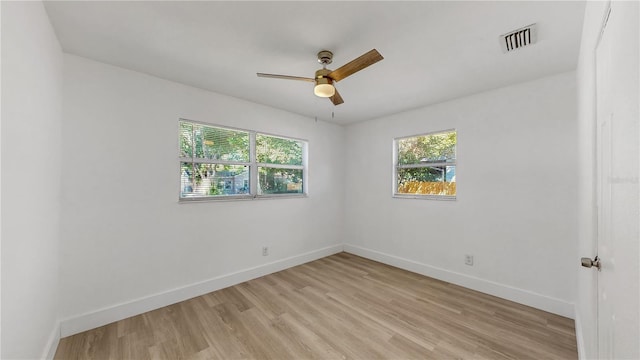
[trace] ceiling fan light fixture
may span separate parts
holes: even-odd
[[[314,88],[314,94],[319,97],[327,98],[332,97],[335,93],[335,89],[330,78],[316,78],[316,84]]]

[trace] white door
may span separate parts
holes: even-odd
[[[640,358],[640,325],[638,275],[640,228],[640,196],[638,183],[640,142],[638,100],[638,50],[638,2],[612,2],[608,17],[603,24],[603,31],[596,49],[596,95],[597,99],[596,152],[596,182],[598,217],[597,229],[598,255],[601,267],[598,275],[598,355],[600,359]]]

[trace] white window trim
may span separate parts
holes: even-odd
[[[240,162],[221,160],[198,159],[187,157],[178,157],[178,169],[183,162],[211,164],[219,164],[240,165],[249,167],[249,177],[250,193],[219,196],[181,197],[181,185],[180,178],[178,178],[178,202],[181,203],[229,201],[235,201],[263,199],[304,198],[308,197],[308,140],[264,132],[192,120],[184,118],[179,118],[177,123],[178,131],[178,149],[180,149],[180,122],[187,122],[204,126],[214,127],[228,130],[245,132],[249,134],[250,154],[250,162]],[[256,157],[256,135],[258,134],[301,142],[303,147],[302,156],[302,165],[273,164],[265,163],[258,163]],[[289,169],[303,169],[303,193],[271,194],[258,194],[258,184],[259,180],[258,167],[265,167]]]
[[[397,184],[397,170],[400,168],[416,168],[440,166],[456,166],[456,175],[457,173],[457,142],[456,145],[456,160],[454,161],[423,164],[410,164],[402,165],[398,164],[398,144],[400,140],[417,137],[441,134],[451,132],[455,132],[457,138],[457,131],[454,127],[450,129],[442,130],[394,138],[392,155],[393,157],[392,162],[393,166],[392,171],[392,197],[400,199],[440,200],[441,201],[455,201],[457,198],[457,190],[456,195],[408,194],[398,193]]]

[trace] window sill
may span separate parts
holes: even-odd
[[[308,198],[307,194],[269,194],[267,195],[260,195],[254,196],[250,195],[215,197],[205,197],[183,198],[179,198],[178,201],[179,204],[195,203],[208,202],[217,202],[240,201],[255,200],[278,199],[305,198]]]
[[[403,194],[396,194],[398,193],[392,195],[393,198],[404,199],[412,199],[427,200],[450,201],[456,201],[458,196],[454,195],[425,195]]]

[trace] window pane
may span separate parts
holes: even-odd
[[[258,194],[299,194],[303,193],[303,169],[282,169],[263,167],[259,167],[259,185]]]
[[[249,193],[249,166],[233,165],[211,164],[201,164],[181,163],[181,197],[185,198],[194,197],[221,196],[244,194]]]
[[[398,163],[402,165],[411,164],[454,161],[456,157],[456,131],[448,132],[402,139],[398,140]]]
[[[429,167],[411,168],[397,169],[397,193],[402,194],[433,195],[456,195],[455,170],[455,166],[438,166],[434,167]]]
[[[192,157],[193,151],[193,125],[189,123],[184,122],[180,122],[180,157]]]
[[[295,165],[302,165],[303,156],[302,155],[303,149],[302,142],[296,140],[274,137],[261,134],[256,134],[256,155],[258,163],[280,164]]]
[[[195,157],[197,158],[233,161],[249,162],[249,133],[247,132],[219,128],[195,124],[193,124]]]
[[[193,174],[194,174],[193,169],[193,164],[189,163],[181,163],[181,167],[180,171],[181,177],[181,197],[187,197],[194,193]]]

